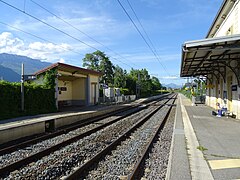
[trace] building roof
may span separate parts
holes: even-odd
[[[237,0],[224,0],[214,20],[207,34],[206,38],[210,38],[214,37],[214,36],[220,27],[222,23],[228,15],[234,5],[236,1]]]
[[[102,76],[103,74],[103,73],[96,71],[88,69],[81,68],[76,66],[73,66],[68,64],[60,63],[58,63],[60,62],[53,64],[43,69],[36,72],[35,73],[34,75],[38,75],[43,73],[49,70],[57,67],[58,69],[59,70],[69,72],[73,74],[78,73],[76,74],[80,74],[89,75],[90,74],[98,76]]]
[[[205,76],[210,74],[214,74],[216,72],[223,76],[226,66],[230,66],[230,61],[237,61],[240,57],[240,34],[236,35],[212,38],[185,42],[182,48],[182,59],[180,77],[188,77]]]

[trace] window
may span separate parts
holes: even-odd
[[[233,33],[233,26],[232,26],[227,30],[226,35],[232,35]]]

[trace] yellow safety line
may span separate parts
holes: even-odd
[[[240,159],[226,159],[224,160],[210,160],[209,162],[210,166],[213,170],[220,169],[235,168],[240,168]]]

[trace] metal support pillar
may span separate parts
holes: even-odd
[[[90,79],[89,75],[87,75],[86,82],[86,106],[89,106],[90,104]]]
[[[21,110],[24,111],[24,65],[22,62],[22,67],[21,82]]]

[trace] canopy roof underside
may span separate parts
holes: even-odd
[[[230,68],[236,76],[238,80],[238,84],[240,84],[240,71],[239,73],[240,65],[240,35],[231,35],[233,36],[228,36],[213,38],[206,39],[186,42],[183,46],[182,51],[182,59],[180,77],[193,77],[204,76],[208,77],[209,75],[213,75],[217,77],[221,76],[225,79],[226,71],[226,67]]]

